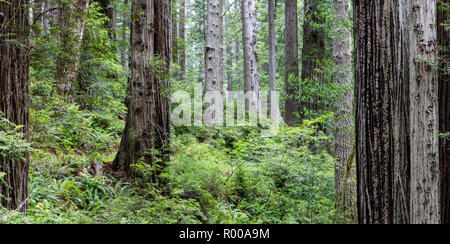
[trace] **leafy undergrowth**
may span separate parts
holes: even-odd
[[[335,214],[334,207],[333,159],[327,152],[331,139],[318,130],[318,124],[324,122],[328,117],[306,122],[299,128],[281,128],[279,134],[271,138],[261,137],[258,128],[174,128],[175,134],[172,139],[174,152],[169,166],[160,177],[167,183],[160,190],[150,184],[143,189],[136,189],[130,184],[107,177],[93,176],[91,168],[93,162],[111,162],[120,137],[108,127],[101,128],[74,105],[66,106],[51,104],[33,112],[32,117],[34,150],[31,157],[29,209],[27,214],[0,210],[0,223],[168,223],[243,223],[331,223]]]
[[[83,109],[75,103],[70,105],[57,96],[50,82],[34,81],[31,90],[32,107],[30,112],[31,150],[29,209],[27,214],[0,209],[0,223],[183,223],[209,224],[214,223],[234,224],[265,223],[332,223],[335,216],[334,204],[335,200],[333,168],[334,159],[328,152],[332,146],[332,139],[318,129],[329,123],[331,115],[304,122],[302,126],[294,128],[282,127],[277,135],[272,137],[262,137],[260,129],[253,127],[233,128],[181,127],[173,128],[171,161],[160,177],[166,184],[161,189],[148,184],[144,189],[108,176],[95,176],[93,164],[111,162],[115,157],[124,123],[120,118],[125,110],[123,103],[109,102],[108,109]],[[2,119],[1,124],[0,156],[17,157],[24,150],[30,150],[30,145],[21,140],[20,128]],[[112,97],[112,102],[121,99]]]

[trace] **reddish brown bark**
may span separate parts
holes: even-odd
[[[30,57],[29,52],[29,37],[30,33],[28,7],[29,1],[25,0],[12,0],[7,2],[0,2],[0,35],[0,109],[8,120],[18,125],[24,126],[22,130],[28,139],[29,102],[28,97]],[[25,160],[15,160],[0,157],[0,172],[5,172],[4,182],[0,182],[0,204],[8,209],[13,210],[25,211],[27,208],[28,186],[28,174],[29,166],[28,155],[24,155]]]

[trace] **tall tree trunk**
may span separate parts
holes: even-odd
[[[122,42],[125,43],[128,41],[127,32],[129,15],[128,17],[128,0],[124,0],[125,11],[123,13],[123,25],[122,38]],[[124,47],[121,53],[121,62],[123,67],[128,67],[128,49],[125,44]]]
[[[181,43],[180,44],[178,53],[179,57],[180,75],[180,79],[182,80],[185,74],[186,70],[186,56],[185,45],[186,39],[185,35],[186,9],[186,5],[185,0],[180,0],[180,5],[179,26],[179,35],[178,37]]]
[[[445,11],[442,5],[438,12],[438,43],[441,48],[440,56],[439,85],[439,104],[440,112],[439,116],[440,132],[443,133],[450,133],[450,79],[448,71],[449,69],[449,61],[450,55],[449,51],[450,45],[450,31],[445,29],[445,28],[442,24],[446,21],[448,22],[448,13],[449,11],[448,6],[450,2],[449,0],[442,0],[442,3],[448,4]],[[450,138],[442,138],[440,142],[440,153],[441,175],[441,188],[442,194],[441,199],[443,223],[450,224]]]
[[[408,42],[406,42],[408,34],[404,33],[405,42],[399,40],[403,37],[399,35],[403,23],[399,23],[398,6],[385,1],[354,0],[355,35],[356,45],[355,55],[356,135],[357,159],[358,207],[358,214],[359,222],[365,224],[374,224],[409,223],[410,161],[408,153],[409,147],[409,131],[405,114],[409,112],[408,82],[401,82],[409,80],[408,60],[399,60],[397,56],[410,47]]]
[[[232,44],[233,44],[231,40],[230,39],[226,46],[226,70],[227,90],[227,101],[229,102],[233,102],[234,97],[233,90],[233,73],[232,75],[233,69],[233,49]],[[229,17],[228,16],[225,20],[225,24],[227,27],[229,30],[228,25],[229,27],[231,21]],[[226,2],[228,7],[232,7],[231,6],[228,0]]]
[[[439,223],[439,175],[437,135],[437,111],[436,96],[437,88],[436,69],[430,64],[436,57],[436,34],[434,20],[436,2],[432,0],[427,2],[403,0],[387,2],[360,0],[354,2],[355,30],[356,44],[355,71],[357,104],[356,111],[356,131],[358,187],[358,211],[360,223]]]
[[[0,35],[0,78],[0,111],[2,111],[6,119],[18,125],[24,126],[21,130],[28,139],[29,101],[28,103],[30,56],[29,35],[30,35],[29,16],[28,8],[29,4],[29,0],[11,0],[7,2],[0,2]],[[0,183],[0,204],[10,210],[26,211],[28,205],[27,201],[28,193],[28,176],[29,166],[28,155],[24,155],[24,160],[16,160],[0,157],[0,172],[6,173],[3,180]]]
[[[277,94],[276,69],[277,64],[276,63],[276,40],[275,19],[276,5],[275,0],[269,0],[268,3],[269,32],[269,93],[269,100],[270,104],[269,108],[269,112],[272,116],[273,119],[279,122],[283,122],[282,121],[279,105],[279,102]]]
[[[323,19],[319,17],[320,13],[318,7],[319,1],[313,0],[304,0],[304,7],[305,19],[303,25],[303,37],[302,60],[302,72],[301,77],[303,82],[309,82],[313,81],[318,83],[320,85],[324,85],[324,79],[323,74],[320,70],[326,58],[326,49],[325,45],[326,37],[326,33],[314,24],[319,24],[323,23]],[[301,113],[301,109],[305,109],[317,111],[325,109],[325,105],[316,97],[313,101],[300,101],[300,110],[296,110]]]
[[[260,89],[258,69],[258,62],[256,50],[257,46],[256,19],[256,9],[255,0],[241,0],[241,8],[243,31],[243,42],[244,64],[244,91],[248,96],[246,97],[245,106],[246,110],[260,110],[260,100],[259,93]]]
[[[76,0],[78,1],[61,2],[59,8],[60,6],[59,24],[61,29],[60,32],[60,41],[61,49],[57,59],[56,75],[57,87],[62,95],[65,97],[70,94],[74,95],[75,91],[75,84],[78,73],[81,53],[81,47],[85,25],[85,20],[87,16],[90,0]]]
[[[285,3],[285,77],[286,95],[287,97],[285,103],[285,121],[288,125],[293,126],[296,122],[298,118],[296,118],[296,113],[298,113],[300,109],[299,98],[299,84],[295,81],[298,79],[291,79],[299,76],[299,69],[298,42],[298,13],[297,0],[286,0]]]
[[[353,134],[352,130],[353,120],[352,110],[353,96],[353,92],[349,89],[352,84],[352,35],[351,31],[347,26],[351,22],[348,10],[349,4],[348,0],[334,0],[336,31],[333,43],[333,52],[334,62],[336,66],[335,77],[335,84],[340,87],[345,91],[340,98],[336,107],[335,116],[335,130],[334,134],[335,142],[335,147],[334,156],[338,160],[335,165],[335,186],[336,192],[340,197],[341,202],[339,203],[344,209],[344,211],[349,209],[356,201],[356,187],[352,180],[355,175],[353,169],[349,169],[347,164],[353,149]],[[350,172],[347,178],[345,177],[347,172]],[[344,185],[344,180],[347,180]]]
[[[131,165],[141,162],[153,167],[157,164],[163,168],[168,161],[170,154],[169,146],[170,132],[169,89],[169,84],[166,76],[169,72],[171,59],[171,17],[170,0],[137,0],[132,2],[132,14],[137,15],[141,13],[139,18],[132,18],[131,36],[132,50],[132,59],[130,67],[132,71],[132,75],[129,86],[130,96],[128,103],[128,113],[125,127],[119,151],[113,164],[113,168],[119,172],[125,172],[128,177],[137,177],[137,173]],[[149,182],[158,183],[157,176],[160,170],[154,170]],[[154,62],[158,62],[155,68]]]
[[[177,17],[178,13],[177,12],[177,8],[176,1],[173,1],[172,4],[173,5],[172,8],[172,62],[179,63],[178,58],[178,46],[177,48],[178,28]]]
[[[410,18],[410,65],[410,102],[411,100],[410,112],[411,164],[411,210],[412,224],[437,224],[441,222],[440,195],[439,136],[438,135],[439,131],[438,84],[438,73],[436,63],[438,59],[437,34],[437,7],[436,0],[409,0],[405,5],[411,7],[405,9],[404,15]],[[408,12],[410,8],[413,12]]]
[[[205,116],[205,123],[208,125],[213,125],[223,119],[218,117],[222,115],[223,107],[223,0],[207,0],[207,25],[206,38],[205,61],[206,70],[205,79],[205,93],[214,92],[210,94],[210,108]]]

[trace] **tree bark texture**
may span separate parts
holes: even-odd
[[[357,170],[358,192],[358,214],[360,223],[437,223],[439,214],[439,166],[437,162],[437,81],[436,76],[437,70],[430,65],[436,57],[436,37],[432,14],[436,5],[435,1],[430,0],[425,2],[401,0],[391,1],[379,1],[357,0],[354,4],[356,50],[355,63],[355,70]]]
[[[439,106],[440,110],[439,115],[440,133],[450,133],[450,79],[448,71],[449,67],[449,61],[450,55],[449,51],[450,45],[450,31],[446,30],[443,24],[445,22],[449,23],[448,18],[448,10],[438,9],[438,44],[441,49],[440,53],[439,86]],[[440,143],[440,153],[441,175],[441,195],[442,217],[442,222],[445,224],[450,224],[450,138],[441,138]],[[442,0],[447,6],[450,4],[450,0]]]
[[[132,55],[130,66],[133,74],[129,83],[130,97],[127,102],[128,112],[126,124],[119,151],[113,164],[113,168],[118,172],[130,177],[139,176],[132,165],[139,162],[154,167],[157,163],[160,167],[164,167],[170,156],[169,144],[170,134],[169,87],[168,76],[171,59],[171,17],[170,0],[137,0],[132,2],[132,13],[138,17],[132,19],[131,35]],[[161,171],[155,167],[149,182],[158,183],[157,176]]]
[[[440,195],[439,134],[438,84],[438,71],[436,63],[438,59],[437,32],[437,5],[436,0],[405,0],[401,9],[405,19],[409,17],[410,31],[410,80],[409,84],[410,100],[411,104],[410,108],[411,168],[411,224],[437,224],[441,222]]]
[[[246,94],[250,94],[246,99],[245,104],[246,110],[259,110],[260,106],[260,100],[259,95],[260,87],[258,69],[258,62],[256,50],[257,46],[257,34],[256,30],[257,26],[256,19],[256,7],[255,0],[241,0],[241,8],[243,31],[243,43],[244,65],[244,91]]]
[[[341,196],[341,203],[346,210],[356,202],[356,185],[350,181],[355,177],[354,169],[350,169],[351,174],[347,178],[347,182],[343,185],[346,174],[348,172],[348,161],[353,150],[353,105],[353,91],[349,89],[352,83],[353,78],[352,67],[352,34],[350,29],[346,27],[350,20],[348,9],[349,4],[348,0],[334,0],[336,31],[335,37],[333,41],[333,56],[336,67],[335,78],[335,84],[343,89],[344,92],[338,101],[335,113],[336,126],[334,135],[335,139],[335,148],[334,155],[337,160],[335,167],[335,185],[336,193]]]
[[[269,113],[276,122],[282,122],[281,112],[280,112],[278,96],[277,95],[277,83],[276,76],[277,68],[276,70],[277,65],[276,60],[276,29],[275,31],[276,5],[275,0],[268,0],[268,9],[269,31],[269,93],[269,100],[270,104],[269,109]],[[298,47],[297,52],[298,54]]]
[[[0,111],[2,111],[6,119],[18,125],[23,125],[22,131],[28,139],[29,103],[28,99],[29,89],[30,47],[29,39],[30,31],[28,6],[30,1],[24,0],[13,0],[6,2],[0,2],[0,35]],[[0,156],[0,172],[6,173],[3,180],[5,182],[0,182],[0,204],[10,210],[16,210],[25,212],[27,208],[29,159],[27,155],[23,155],[25,159],[20,161],[14,160]]]
[[[297,0],[285,0],[285,5],[285,73],[286,98],[285,103],[285,122],[292,127],[299,120],[295,115],[300,111],[299,86],[296,78],[299,76],[299,68],[298,43],[299,45],[298,36],[298,13]]]
[[[78,73],[81,53],[81,48],[85,25],[85,20],[87,16],[90,0],[76,0],[78,1],[61,2],[60,5],[59,24],[61,29],[60,32],[60,51],[57,59],[56,68],[56,75],[57,87],[61,95],[65,97],[68,95],[75,95],[75,84]]]
[[[319,85],[323,85],[325,81],[323,75],[320,71],[326,57],[326,48],[325,44],[326,40],[326,33],[318,27],[314,26],[314,23],[319,24],[323,23],[323,19],[319,17],[320,12],[318,8],[319,1],[311,0],[304,0],[304,6],[305,20],[303,24],[303,38],[301,78],[303,82],[309,82],[314,81]],[[306,109],[315,111],[324,110],[326,105],[316,98],[312,101],[300,101],[300,108],[296,110],[301,113],[300,109]]]
[[[207,24],[205,58],[206,71],[205,76],[205,93],[213,92],[210,102],[211,112],[205,115],[205,123],[211,126],[222,119],[217,117],[222,115],[221,111],[224,109],[219,106],[223,103],[223,0],[207,0]]]

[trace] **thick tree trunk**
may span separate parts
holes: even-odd
[[[60,36],[60,53],[57,59],[56,75],[57,87],[61,94],[65,97],[68,95],[74,95],[75,91],[75,84],[78,73],[81,53],[81,47],[85,25],[85,21],[88,11],[90,0],[76,0],[78,1],[61,2],[59,8],[60,6],[59,24],[61,29]]]
[[[223,114],[223,0],[207,0],[207,25],[206,38],[205,61],[206,68],[205,81],[205,93],[210,101],[208,112],[205,116],[205,123],[208,125],[213,125],[221,121],[224,117],[220,118]]]
[[[436,96],[437,89],[436,71],[429,62],[434,62],[436,52],[435,25],[432,15],[437,13],[433,10],[437,3],[431,0],[426,3],[416,2],[412,3],[408,0],[386,2],[359,0],[354,2],[355,18],[356,56],[355,60],[356,70],[355,74],[357,103],[356,112],[358,192],[358,211],[360,223],[439,223],[439,165],[437,165],[437,111]]]
[[[436,0],[410,0],[403,5],[411,8],[399,8],[404,10],[404,16],[410,17],[410,55],[409,59],[410,63],[410,88],[409,86],[411,104],[410,108],[411,176],[411,224],[437,224],[441,222],[440,205],[440,177],[439,154],[439,123],[438,116],[439,112],[438,105],[438,87],[437,66],[435,65],[438,59],[437,34],[437,7]]]
[[[0,111],[2,111],[6,119],[18,125],[23,125],[22,131],[28,139],[29,104],[28,100],[30,59],[29,38],[30,33],[28,5],[30,1],[24,0],[13,0],[6,2],[0,2],[0,35]],[[28,187],[28,174],[29,168],[28,155],[24,155],[25,159],[20,161],[14,160],[0,156],[0,172],[6,173],[3,180],[0,183],[0,204],[10,210],[26,211],[27,207]]]
[[[180,79],[182,80],[185,74],[186,70],[186,57],[185,44],[186,40],[185,33],[186,5],[185,0],[180,0],[180,5],[179,26],[179,35],[178,37],[181,43],[180,44],[178,53],[179,57],[180,75]]]
[[[141,162],[153,167],[157,164],[163,168],[170,157],[169,143],[170,133],[169,89],[169,84],[166,76],[169,72],[171,57],[171,17],[170,0],[137,0],[132,2],[132,14],[142,13],[139,18],[132,18],[131,36],[132,52],[131,66],[132,74],[129,86],[130,94],[126,124],[119,151],[113,164],[113,168],[117,171],[124,173],[129,177],[137,177],[137,173],[131,165]],[[161,170],[155,168],[149,182],[158,183],[157,176]],[[153,62],[159,62],[156,67]]]
[[[323,19],[317,16],[321,13],[318,8],[319,1],[313,0],[304,0],[304,6],[305,20],[303,24],[303,37],[302,60],[302,72],[301,77],[303,82],[309,82],[313,81],[318,83],[320,85],[324,85],[324,79],[323,74],[320,70],[326,58],[326,49],[325,45],[326,37],[326,33],[313,25],[319,23],[317,24],[323,23]],[[306,109],[316,111],[325,109],[325,105],[317,98],[307,101],[300,101],[300,109],[296,110],[301,113],[301,109]]]
[[[353,124],[352,106],[353,100],[353,92],[349,89],[352,83],[352,34],[350,29],[345,26],[351,21],[348,11],[349,4],[348,0],[334,0],[334,6],[336,18],[336,35],[333,41],[333,52],[334,62],[336,66],[335,79],[335,85],[342,87],[345,92],[338,101],[335,113],[335,150],[334,155],[337,160],[335,167],[335,186],[336,192],[340,197],[342,207],[346,210],[356,202],[356,187],[352,180],[355,175],[353,168],[348,170],[348,161],[353,150],[353,134],[352,130]],[[346,174],[350,170],[350,173],[347,182],[343,185]]]
[[[285,30],[285,77],[286,95],[287,97],[285,103],[285,121],[289,126],[294,126],[298,119],[295,114],[300,111],[299,96],[299,84],[297,83],[295,78],[299,76],[298,36],[298,13],[297,0],[285,0]],[[311,47],[305,47],[309,49]]]
[[[258,62],[256,50],[257,46],[256,19],[256,9],[255,0],[241,0],[241,8],[243,31],[243,42],[244,64],[244,92],[247,94],[246,98],[245,105],[246,110],[259,110],[261,105],[259,96],[260,86],[259,81],[258,66]]]
[[[439,84],[439,106],[440,110],[439,117],[440,133],[450,133],[450,78],[448,73],[450,53],[449,54],[450,42],[450,32],[441,24],[448,20],[448,11],[441,9],[438,12],[438,43],[441,48],[440,57]],[[442,138],[440,142],[440,153],[441,175],[441,188],[442,222],[446,224],[450,224],[450,138]],[[450,4],[450,0],[442,0],[443,3]]]
[[[269,100],[270,104],[269,109],[269,113],[276,122],[282,122],[282,119],[279,106],[279,102],[277,94],[276,68],[277,64],[276,63],[276,38],[275,21],[275,17],[276,7],[275,0],[268,0],[268,8],[269,30],[269,93]]]

